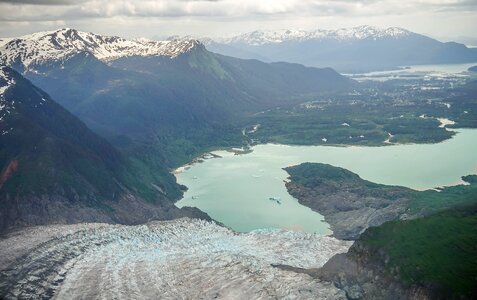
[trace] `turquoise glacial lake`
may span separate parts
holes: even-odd
[[[214,219],[239,232],[248,232],[256,229],[279,228],[304,231],[321,234],[331,234],[328,224],[323,221],[323,216],[302,205],[287,192],[284,182],[289,175],[282,168],[306,162],[320,162],[342,167],[358,174],[364,179],[383,184],[399,185],[421,190],[451,185],[462,184],[461,175],[477,174],[477,129],[460,129],[453,138],[437,144],[413,144],[372,147],[296,146],[269,144],[257,145],[250,154],[236,155],[226,151],[217,151],[213,153],[222,157],[206,159],[204,162],[191,165],[176,174],[178,182],[189,188],[182,199],[175,204],[179,207],[188,206],[197,207],[210,215]],[[280,204],[268,198],[275,197],[282,199]]]

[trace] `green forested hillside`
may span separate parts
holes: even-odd
[[[361,237],[350,251],[351,255],[362,253],[359,249],[366,248],[371,257],[367,257],[368,260],[374,260],[383,265],[387,272],[397,276],[406,284],[426,287],[431,290],[435,297],[441,299],[459,298],[472,299],[477,293],[477,230],[477,206],[473,205],[462,209],[454,209],[431,216],[415,220],[390,222],[378,227],[369,228]]]
[[[2,96],[2,117],[0,123],[0,164],[2,168],[0,179],[0,198],[2,209],[0,215],[0,230],[19,224],[42,223],[41,215],[54,212],[52,206],[81,207],[90,208],[115,219],[114,207],[127,195],[140,202],[145,201],[153,205],[166,206],[179,197],[180,193],[173,177],[165,168],[158,166],[153,174],[140,172],[151,168],[138,163],[132,158],[125,157],[108,142],[91,131],[77,118],[57,104],[46,93],[34,86],[20,75],[8,67],[2,67],[2,71],[5,76],[0,83],[6,88]],[[95,219],[93,214],[84,216],[85,219]],[[131,217],[142,212],[130,211]],[[62,218],[60,211],[58,218]],[[10,81],[8,85],[6,79]]]

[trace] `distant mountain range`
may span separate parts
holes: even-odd
[[[477,62],[477,48],[468,48],[464,45],[452,42],[443,43],[429,37],[396,27],[382,29],[370,26],[360,26],[333,30],[326,30],[320,29],[312,31],[297,30],[255,31],[229,38],[211,40],[207,38],[202,40],[210,51],[240,58],[253,58],[269,62],[276,61],[292,62],[315,67],[330,67],[339,71],[352,72],[379,70],[419,64],[431,64]]]
[[[164,41],[128,40],[117,37],[107,37],[70,29],[55,30],[7,40],[0,48],[0,64],[13,68],[3,67],[6,102],[2,102],[2,112],[12,111],[9,107],[31,98],[27,108],[18,111],[17,118],[0,120],[0,129],[6,134],[0,139],[2,155],[0,162],[3,181],[0,190],[0,202],[9,208],[4,215],[6,227],[17,224],[40,223],[39,219],[51,220],[84,221],[93,215],[102,220],[128,222],[139,221],[136,212],[132,212],[127,219],[123,213],[128,202],[149,218],[166,218],[183,213],[171,205],[182,193],[169,170],[190,160],[211,146],[237,146],[242,140],[240,127],[236,127],[241,117],[284,104],[297,102],[304,97],[354,89],[357,83],[330,69],[311,68],[289,63],[265,63],[255,60],[244,60],[211,53],[199,41],[185,39]],[[44,203],[44,210],[31,217],[24,217],[24,211],[34,212],[33,201],[18,207],[23,200],[20,195],[30,195],[30,199]],[[93,209],[91,213],[81,213],[78,207]],[[143,213],[147,205],[153,205],[150,213]],[[72,115],[55,103],[53,99],[74,114]],[[63,205],[53,205],[58,198]],[[62,207],[71,207],[76,213]],[[83,123],[97,133],[91,132]]]

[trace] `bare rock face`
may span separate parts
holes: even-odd
[[[321,194],[318,191],[321,187],[311,188],[304,187],[293,183],[287,183],[287,188],[290,194],[297,198],[301,204],[307,206],[323,215],[333,231],[333,235],[338,239],[355,240],[370,226],[378,226],[387,221],[399,219],[406,211],[408,199],[404,198],[396,200],[389,200],[384,197],[368,197],[363,199],[362,196],[355,192],[344,190]]]
[[[319,268],[334,254],[346,252],[351,243],[330,237],[312,234],[279,230],[268,230],[256,231],[246,234],[239,234],[211,222],[192,219],[179,219],[133,226],[98,224],[54,225],[25,229],[12,233],[0,240],[0,298],[13,299],[19,298],[96,299],[142,299],[146,298],[185,299],[209,298],[240,299],[278,298],[291,299],[345,299],[345,293],[335,287],[332,283],[315,279],[306,274],[298,273],[274,267],[276,263],[301,268]]]

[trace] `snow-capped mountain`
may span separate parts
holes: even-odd
[[[358,27],[329,30],[319,29],[311,31],[297,30],[256,31],[232,37],[212,40],[208,39],[201,39],[208,49],[213,52],[245,59],[256,59],[270,62],[283,61],[297,63],[314,67],[330,67],[342,72],[358,72],[380,70],[420,64],[459,63],[473,62],[477,61],[477,49],[471,49],[462,44],[454,43],[443,43],[432,38],[397,27],[383,28],[368,26],[358,26]]]
[[[391,38],[396,39],[411,35],[411,32],[402,28],[394,27],[383,29],[367,25],[350,28],[343,28],[335,30],[331,30],[319,29],[311,31],[299,30],[286,30],[264,31],[255,31],[247,33],[230,38],[216,40],[225,44],[242,43],[253,45],[261,45],[273,43],[279,43],[287,41],[324,40],[339,40],[343,41],[350,40],[361,40],[370,38],[374,39]]]
[[[128,40],[120,37],[112,36],[104,36],[80,31],[73,29],[58,29],[60,30],[45,32],[40,32],[16,38],[2,40],[0,44],[0,64],[11,65],[18,63],[22,64],[26,70],[36,64],[40,64],[46,61],[62,61],[80,52],[86,52],[92,54],[101,61],[108,62],[124,57],[133,56],[163,56],[173,58],[189,51],[196,46],[200,44],[197,40],[189,39],[178,39],[162,41],[154,41],[146,39],[142,39]]]

